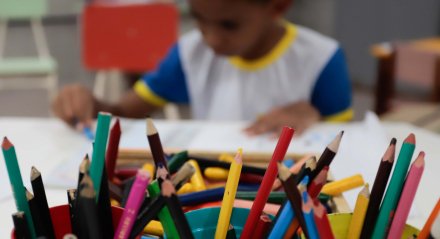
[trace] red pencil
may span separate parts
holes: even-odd
[[[325,166],[317,176],[310,184],[308,187],[308,192],[311,198],[314,199],[318,196],[327,179],[327,175],[329,168],[328,166]]]
[[[324,206],[322,205],[318,199],[314,199],[313,206],[314,216],[315,222],[319,235],[321,239],[333,239],[334,237],[330,224],[328,219],[326,210]]]
[[[425,152],[421,151],[418,156],[412,165],[408,173],[402,193],[398,204],[397,209],[392,221],[390,230],[387,238],[396,238],[401,237],[413,201],[421,178],[424,170],[425,161],[424,163]]]
[[[268,215],[264,213],[260,216],[260,217],[255,230],[252,236],[253,239],[259,239],[266,238],[266,235],[272,223],[272,221]]]
[[[278,173],[277,162],[281,162],[284,158],[291,140],[293,136],[294,130],[288,127],[283,127],[282,132],[280,136],[276,147],[273,154],[270,162],[264,175],[263,180],[259,189],[256,196],[256,199],[253,204],[246,222],[242,232],[241,237],[243,239],[251,238],[256,225],[258,221],[271,190],[273,184]]]
[[[112,128],[110,132],[109,140],[106,155],[106,160],[107,176],[109,181],[113,180],[115,173],[115,167],[117,158],[120,139],[121,134],[121,130],[120,126],[119,119],[116,119],[116,121]]]

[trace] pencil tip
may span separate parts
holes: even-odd
[[[390,144],[391,145],[395,145],[397,143],[397,139],[396,138],[392,138]]]
[[[31,181],[35,179],[36,178],[42,174],[33,166],[31,168]]]
[[[415,144],[416,142],[415,135],[412,133],[410,133],[404,141],[404,143]]]
[[[342,137],[344,133],[344,131],[341,131],[333,140],[327,147],[332,151],[336,153],[338,150]]]
[[[423,151],[421,151],[417,157],[413,164],[418,167],[420,167],[425,164],[425,159],[424,161],[425,156],[425,152]]]
[[[237,164],[242,164],[242,151],[243,151],[241,147],[237,150],[237,153],[235,157],[235,160]]]
[[[168,197],[173,196],[171,195],[175,194],[175,189],[171,182],[168,180],[164,180],[162,183],[161,187],[162,191],[162,195]]]
[[[146,126],[147,136],[149,136],[157,133],[157,130],[155,126],[154,125],[152,118],[148,117],[146,120]]]
[[[12,144],[7,137],[4,137],[4,139],[2,143],[2,148],[6,150],[8,150],[12,147],[14,146]]]

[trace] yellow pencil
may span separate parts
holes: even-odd
[[[144,233],[153,235],[160,236],[162,237],[164,233],[163,228],[163,227],[160,221],[152,220],[145,226],[145,227],[143,231]]]
[[[364,185],[364,181],[362,175],[358,174],[351,176],[340,180],[325,184],[322,189],[321,192],[322,193],[333,196],[338,195],[344,192],[361,186]]]
[[[149,163],[144,163],[142,167],[142,169],[147,171],[151,174],[149,175],[154,175],[155,167],[153,164]]]
[[[364,222],[365,217],[368,206],[370,196],[369,187],[367,183],[364,188],[359,192],[353,214],[349,228],[348,235],[347,239],[356,239],[360,237],[360,233],[361,233]]]
[[[194,191],[199,191],[206,190],[206,187],[203,176],[201,172],[200,168],[198,164],[195,160],[189,160],[188,163],[189,163],[194,167],[195,171],[195,172],[191,178],[190,177],[190,182]]]
[[[227,180],[229,172],[229,170],[221,168],[215,167],[209,167],[204,170],[204,176],[208,179],[212,180],[219,181]]]
[[[243,149],[239,148],[234,162],[232,162],[230,167],[228,179],[225,188],[223,199],[221,206],[215,235],[215,239],[225,239],[227,234],[228,229],[230,224],[230,219],[232,212],[233,207],[236,193],[238,186],[239,181],[242,167],[242,150]]]

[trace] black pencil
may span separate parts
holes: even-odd
[[[297,184],[306,176],[308,176],[310,177],[312,172],[316,169],[317,161],[315,156],[311,156],[313,157],[308,158],[304,164],[302,165],[301,169],[297,175],[295,176]]]
[[[315,170],[311,172],[309,179],[309,182],[312,182],[322,169],[326,166],[330,166],[330,165],[334,158],[338,150],[344,131],[341,131],[325,149],[321,155],[317,163],[316,168]]]
[[[361,232],[360,238],[368,239],[371,237],[377,218],[380,206],[393,165],[395,156],[395,150],[396,140],[394,137],[391,141],[389,146],[383,156],[378,169],[372,189],[363,225]]]
[[[237,237],[236,238],[236,233],[235,229],[231,223],[228,228],[227,234],[226,235],[226,239],[236,239]]]
[[[42,227],[43,233],[48,239],[55,239],[55,234],[48,204],[47,200],[44,186],[41,174],[36,168],[32,166],[31,171],[31,183],[34,194],[34,199],[39,211],[40,217],[39,219],[42,223],[43,229]]]
[[[18,239],[27,239],[31,238],[31,236],[26,218],[25,219],[25,214],[23,211],[19,211],[19,212],[12,214],[13,221],[15,230],[15,238]]]
[[[173,184],[177,191],[188,181],[195,172],[195,170],[193,166],[189,163],[185,163],[173,176],[171,180]]]
[[[278,175],[281,182],[286,193],[286,195],[290,202],[295,214],[296,219],[297,218],[306,238],[309,238],[309,235],[304,216],[302,210],[302,198],[298,189],[296,185],[297,185],[296,181],[295,176],[290,173],[289,169],[282,164],[278,162]]]
[[[156,168],[161,164],[168,170],[167,165],[167,163],[165,159],[165,156],[161,142],[158,132],[151,118],[147,118],[146,123],[147,132],[147,136],[154,162],[155,162]]]
[[[147,207],[142,207],[140,211],[137,216],[136,220],[132,228],[129,238],[134,238],[138,236],[143,230],[146,225],[157,216],[157,215],[164,206],[165,202],[164,198],[160,195],[154,199]]]
[[[77,188],[77,193],[79,193],[79,187],[81,182],[84,175],[84,174],[89,173],[90,166],[90,162],[88,154],[87,153],[83,159],[80,164],[78,177]]]
[[[187,220],[182,210],[181,206],[177,197],[175,193],[175,189],[170,180],[164,180],[162,184],[161,191],[161,195],[165,198],[165,202],[169,210],[177,230],[181,238],[194,238],[192,232],[190,228]]]
[[[70,221],[73,235],[74,234],[78,234],[79,228],[78,230],[77,213],[76,198],[77,194],[76,189],[68,189],[67,191],[68,205],[69,205]]]
[[[114,236],[114,232],[112,216],[111,202],[110,201],[109,191],[107,175],[106,167],[104,164],[104,167],[102,175],[101,185],[98,197],[97,206],[98,212],[98,216],[100,219],[101,231],[104,239],[105,238],[113,238]]]
[[[108,184],[110,196],[112,198],[120,203],[121,203],[122,197],[122,191],[120,187],[114,183],[110,181],[108,181]]]
[[[98,216],[98,211],[96,203],[96,194],[94,190],[93,183],[89,175],[85,174],[81,182],[80,186],[80,190],[78,194],[77,201],[78,229],[79,229],[78,238],[103,238],[102,235],[99,217]]]
[[[214,160],[202,158],[194,156],[187,156],[190,158],[196,160],[200,167],[202,171],[207,168],[210,167],[217,167],[227,169],[231,168],[230,167],[231,163],[218,161],[219,160]],[[253,166],[243,165],[242,168],[242,173],[246,173],[259,175],[264,176],[266,169],[264,168],[255,167]]]
[[[45,237],[44,225],[42,221],[39,219],[41,218],[39,208],[34,196],[27,188],[24,188],[26,197],[30,210],[32,219],[37,237]]]

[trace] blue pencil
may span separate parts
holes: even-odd
[[[209,202],[217,201],[221,201],[222,200],[225,188],[223,187],[218,187],[220,188],[215,188],[201,191],[192,193],[183,194],[178,196],[180,202],[182,206],[191,206]]]
[[[310,239],[319,239],[319,236],[317,228],[315,223],[314,216],[313,207],[313,203],[310,197],[306,191],[305,190],[302,194],[303,201],[302,206],[303,213]]]
[[[274,225],[268,237],[268,239],[274,239],[283,238],[283,237],[287,230],[290,224],[294,218],[294,212],[292,207],[290,203],[286,203],[281,212],[278,217],[277,217]]]

